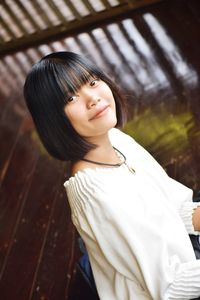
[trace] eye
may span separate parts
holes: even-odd
[[[95,79],[90,82],[90,86],[94,86],[98,84],[97,83],[101,80],[97,78]]]
[[[67,103],[68,103],[72,102],[76,100],[77,96],[71,96],[67,99]]]

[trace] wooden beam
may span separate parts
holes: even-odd
[[[92,15],[96,15],[97,13],[91,4],[88,0],[83,0],[83,2],[89,11]]]
[[[101,1],[105,7],[107,9],[111,9],[112,7],[108,1],[106,0],[101,0]]]
[[[76,19],[81,20],[82,18],[80,14],[75,7],[70,1],[64,0],[64,1],[67,6],[71,11],[76,18]]]
[[[68,23],[68,22],[65,17],[64,17],[60,11],[57,7],[52,0],[46,0],[48,4],[56,15],[59,20],[64,24]]]

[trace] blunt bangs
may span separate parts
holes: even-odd
[[[63,97],[61,98],[65,99],[64,104],[68,103],[67,102],[68,96],[72,94],[77,93],[80,88],[85,84],[89,82],[91,78],[97,77],[101,79],[103,77],[103,73],[94,65],[85,59],[81,57],[81,60],[77,54],[68,52],[68,56],[66,60],[66,52],[59,52],[57,53],[53,53],[45,57],[41,61],[41,63],[44,63],[44,68],[48,70],[47,76],[54,79],[54,85],[57,84]],[[49,83],[52,81],[48,79]],[[59,53],[59,58],[58,56]]]
[[[75,161],[84,157],[90,150],[97,146],[90,143],[85,140],[76,132],[65,114],[64,109],[70,96],[75,93],[92,78],[98,78],[105,82],[110,88],[113,94],[116,103],[117,123],[116,127],[122,127],[125,120],[125,111],[126,107],[124,99],[118,90],[116,85],[95,65],[85,58],[75,53],[69,52],[55,52],[46,56],[33,66],[26,79],[24,87],[24,97],[28,108],[32,116],[36,128],[43,145],[52,156],[60,160],[69,161]]]

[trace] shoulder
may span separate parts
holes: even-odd
[[[112,140],[125,140],[129,139],[127,140],[133,139],[130,136],[121,130],[117,128],[113,128],[109,130],[109,138]]]
[[[109,135],[112,144],[124,154],[128,158],[132,161],[133,160],[135,165],[137,164],[137,160],[140,164],[141,165],[139,166],[148,164],[148,167],[156,168],[156,170],[160,169],[160,170],[164,171],[162,167],[160,165],[154,158],[148,150],[147,150],[131,136],[120,130],[115,128],[114,128],[110,130]]]
[[[115,128],[113,128],[109,130],[109,137],[112,138],[118,137],[119,138],[124,138],[125,136],[129,136],[128,135],[124,133],[121,129]]]
[[[71,176],[76,176],[74,175],[80,171],[82,171],[88,167],[88,163],[84,161],[80,160],[78,161],[73,163],[71,167]]]
[[[132,146],[136,146],[139,145],[132,136],[131,136],[127,134],[121,130],[116,128],[112,128],[109,132],[109,137],[112,144],[112,145],[120,148],[120,146],[124,147],[125,148]]]
[[[119,187],[120,186],[121,178],[121,168],[101,168],[97,167],[93,168],[89,167],[83,167],[80,170],[80,166],[76,166],[73,172],[75,172],[74,176],[71,176],[68,180],[64,182],[64,186],[69,194],[73,194],[76,199],[82,197],[86,200],[87,199],[101,196],[105,197],[105,194],[109,194],[109,195],[114,193],[116,189],[116,181]]]
[[[124,194],[124,190],[119,187],[121,186],[120,181],[122,176],[118,175],[119,169],[104,168],[100,168],[96,169],[87,168],[82,171],[77,172],[74,176],[69,178],[64,184],[67,194],[69,203],[73,214],[79,214],[78,212],[84,211],[88,209],[96,209],[99,205],[102,208],[114,202],[116,203],[116,199],[118,198],[122,198]],[[119,190],[123,191],[123,194],[120,196]],[[117,184],[118,189],[115,188]]]

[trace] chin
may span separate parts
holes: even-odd
[[[116,127],[117,123],[116,119],[115,121],[111,122],[109,122],[106,126],[105,132],[106,130],[109,131],[111,129]]]
[[[117,118],[115,117],[112,123],[112,128],[114,128],[117,124]]]

